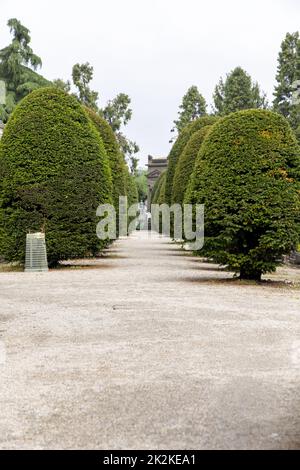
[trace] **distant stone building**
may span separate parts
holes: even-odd
[[[148,165],[147,163],[148,169],[147,179],[148,181],[148,189],[147,208],[149,212],[151,208],[151,199],[153,187],[156,181],[164,170],[166,170],[168,162],[167,158],[153,158],[153,157],[149,155],[148,158]]]

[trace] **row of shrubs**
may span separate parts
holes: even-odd
[[[137,189],[111,127],[105,120],[88,108],[83,108],[75,97],[55,88],[44,88],[33,92],[21,101],[11,116],[6,126],[0,144],[0,256],[8,261],[24,261],[26,233],[40,231],[46,231],[48,258],[50,265],[55,265],[60,260],[95,255],[104,247],[104,242],[99,240],[96,235],[97,218],[96,211],[99,204],[113,203],[117,210],[119,197],[127,195],[130,204],[137,202]]]
[[[260,280],[263,273],[274,272],[283,255],[296,248],[299,242],[300,226],[300,149],[295,136],[286,119],[280,115],[266,110],[247,110],[233,113],[223,118],[203,117],[191,123],[181,132],[169,154],[167,170],[160,178],[155,187],[152,202],[188,204],[205,204],[205,244],[200,256],[206,256],[236,272],[244,279]]]

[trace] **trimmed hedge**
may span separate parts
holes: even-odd
[[[172,200],[172,204],[175,203],[183,204],[184,197],[187,186],[188,186],[189,180],[194,168],[196,158],[202,144],[205,138],[212,126],[205,126],[193,134],[190,138],[179,158],[176,166],[174,178],[173,183]]]
[[[157,186],[152,203],[152,204],[156,204],[161,205],[165,203],[165,199],[166,179],[166,170],[161,173],[156,183],[158,183]],[[158,227],[154,227],[154,222],[152,219],[152,229],[156,229],[160,233],[162,233],[162,215],[160,212],[159,216]]]
[[[162,175],[160,187],[157,198],[156,203],[160,205],[165,203],[165,199],[166,183],[166,179],[167,173],[165,170]]]
[[[166,187],[165,202],[170,205],[172,201],[173,180],[175,173],[177,162],[180,156],[188,142],[190,138],[194,133],[200,129],[205,126],[214,124],[217,119],[215,116],[204,116],[192,122],[185,127],[179,135],[170,152],[168,159],[168,165],[166,179]]]
[[[112,191],[114,205],[118,211],[119,201],[119,196],[126,196],[126,168],[127,166],[124,157],[121,152],[116,138],[112,129],[105,119],[101,117],[88,107],[85,107],[85,109],[100,135],[102,139],[110,164],[112,176],[113,192]]]
[[[287,121],[281,116],[272,112],[263,110],[248,110],[234,113],[222,119],[214,125],[201,147],[185,198],[185,203],[205,203],[205,245],[203,253],[212,257],[217,262],[227,266],[240,274],[240,278],[260,280],[262,273],[275,271],[281,257],[297,245],[299,239],[300,205],[300,150],[295,137]]]
[[[157,204],[158,202],[158,198],[159,198],[162,185],[165,180],[166,176],[166,170],[164,170],[156,181],[153,188],[151,198],[151,204]]]
[[[49,264],[54,265],[60,260],[79,257],[97,253],[102,244],[96,236],[96,227],[97,223],[96,210],[99,204],[111,202],[112,185],[110,167],[103,143],[81,106],[75,98],[56,88],[44,88],[33,92],[23,99],[14,111],[5,128],[0,147],[0,254],[8,261],[24,261],[26,233],[45,230]]]

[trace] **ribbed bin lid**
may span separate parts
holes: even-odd
[[[26,251],[25,268],[25,272],[43,272],[48,271],[47,253],[46,249],[45,234],[41,232],[36,233],[27,234],[26,243]]]

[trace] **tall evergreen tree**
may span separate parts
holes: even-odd
[[[237,67],[227,75],[225,83],[221,77],[216,87],[213,97],[215,110],[216,114],[222,115],[226,115],[236,111],[254,108],[267,108],[266,95],[261,92],[258,84],[253,82],[249,74],[240,67]]]
[[[278,58],[278,66],[276,78],[277,84],[275,88],[273,105],[275,111],[280,113],[287,118],[299,139],[300,137],[300,104],[299,100],[293,101],[293,94],[295,91],[295,83],[300,80],[300,41],[299,32],[291,33],[293,34],[288,33],[282,43]]]
[[[0,104],[0,119],[6,121],[9,115],[13,110],[17,102],[33,90],[43,86],[51,85],[48,81],[35,72],[42,64],[41,59],[35,54],[30,46],[31,39],[29,29],[22,25],[19,20],[12,18],[7,23],[13,38],[11,44],[0,50],[0,78],[5,82],[7,91],[5,104]]]
[[[180,111],[178,112],[179,116],[178,120],[174,121],[175,126],[172,130],[173,133],[176,129],[179,134],[186,125],[200,117],[206,115],[206,110],[207,106],[206,102],[204,98],[200,93],[197,86],[191,86],[183,97],[181,105],[179,107]]]

